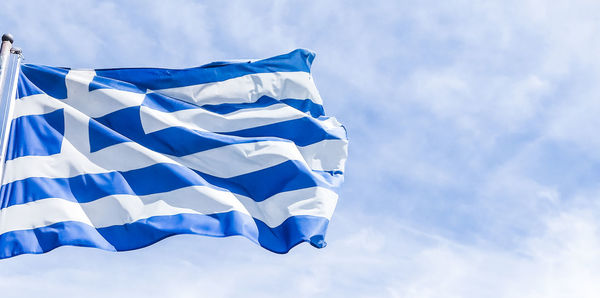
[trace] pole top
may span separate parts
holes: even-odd
[[[9,41],[7,42],[13,43],[14,39],[13,41],[13,37],[10,33],[6,33],[2,35],[2,40],[3,42],[5,41]]]

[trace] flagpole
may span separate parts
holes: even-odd
[[[12,47],[14,41],[11,34],[3,34],[0,50],[0,185],[4,175],[4,168],[5,158],[7,151],[7,145],[9,137],[16,93],[21,54],[20,50]],[[15,53],[15,57],[10,55]]]

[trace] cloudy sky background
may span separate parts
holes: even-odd
[[[62,247],[44,255],[24,255],[0,261],[1,297],[251,297],[544,297],[597,297],[600,292],[600,142],[600,83],[600,5],[595,1],[389,1],[140,1],[28,1],[2,0],[0,7],[0,30],[13,34],[28,63],[77,68],[133,67],[138,66],[180,68],[197,66],[216,60],[269,57],[305,47],[318,53],[312,71],[328,112],[348,128],[350,143],[346,179],[327,237],[329,245],[321,251],[303,243],[286,255],[273,254],[240,237],[218,238],[179,235],[137,251],[114,253],[94,249]]]

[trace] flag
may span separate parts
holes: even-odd
[[[324,236],[338,198],[337,191],[342,181],[347,153],[346,131],[334,118],[325,116],[321,98],[309,73],[314,53],[300,49],[287,54],[257,61],[237,62],[217,62],[190,69],[128,68],[92,70],[78,70],[29,64],[21,65],[0,192],[0,259],[26,253],[43,253],[64,245],[92,247],[113,251],[123,251],[142,248],[174,234],[194,234],[219,237],[241,235],[273,252],[284,253],[303,241],[319,248],[325,246]]]

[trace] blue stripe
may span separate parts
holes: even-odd
[[[39,94],[43,94],[44,92],[35,85],[27,78],[23,72],[19,72],[18,85],[17,83],[16,99],[18,99],[29,96]]]
[[[7,148],[6,159],[11,160],[23,156],[35,155],[36,156],[46,156],[60,153],[64,132],[64,110],[60,109],[50,113],[39,115],[35,115],[23,116],[12,120],[11,129]]]
[[[183,156],[232,144],[248,143],[269,140],[274,140],[266,137],[251,139],[208,132],[202,132],[180,127],[169,127],[165,129],[147,134],[143,130],[140,114],[140,107],[136,106],[120,110],[101,117],[90,120],[89,131],[91,153],[116,144],[131,141],[135,142],[155,152],[177,156]]]
[[[326,218],[310,216],[294,216],[287,219],[279,226],[271,228],[262,222],[247,215],[236,211],[210,215],[188,214],[181,214],[170,216],[158,216],[138,221],[133,223],[96,229],[83,223],[70,221],[30,230],[23,230],[10,232],[0,235],[0,259],[28,253],[33,254],[45,253],[63,245],[67,245],[98,248],[110,251],[124,251],[142,248],[168,237],[178,234],[192,234],[219,237],[241,235],[269,250],[278,253],[286,253],[293,247],[302,242],[308,242],[319,249],[326,245],[324,238],[328,222]]]
[[[301,145],[310,144],[328,138],[338,137],[322,130],[312,122],[312,118],[303,118],[236,132],[221,134],[195,131],[179,127],[172,127],[145,135],[140,125],[136,126],[130,125],[132,118],[139,117],[139,106],[122,110],[97,119],[101,121],[90,120],[89,130],[91,151],[93,152],[114,144],[131,141],[136,142],[156,152],[177,156],[183,156],[227,145],[268,140],[280,140],[272,137],[290,138]],[[14,120],[9,141],[7,158],[12,159],[23,156],[32,155],[48,155],[60,153],[64,130],[64,118],[63,109],[42,115],[23,116]],[[133,124],[140,123],[140,120],[133,119]],[[212,176],[202,176],[213,181]],[[110,129],[99,123],[99,121],[112,128]],[[241,136],[230,136],[226,134],[237,134]],[[262,198],[262,194],[254,198]]]
[[[25,86],[20,92],[26,93],[31,92],[36,92],[35,89],[40,90],[52,97],[59,99],[65,99],[67,96],[67,91],[65,78],[69,70],[65,68],[61,68],[29,64],[25,64],[21,66],[21,71],[31,84],[35,85],[37,87]],[[24,80],[19,82],[25,82]]]
[[[174,156],[183,156],[228,145],[266,140],[279,140],[283,139],[291,141],[300,146],[304,146],[328,139],[346,139],[342,133],[328,132],[321,127],[316,119],[309,117],[285,121],[263,126],[230,132],[206,132],[196,131],[183,127],[169,127],[162,130],[146,134],[143,130],[139,106],[123,109],[92,120],[89,127],[91,152],[95,152],[109,146],[128,141],[136,142],[153,151]]]
[[[173,112],[183,110],[194,109],[198,108],[198,106],[178,99],[173,97],[168,96],[158,93],[148,93],[143,100],[142,105],[150,108],[156,110],[164,112]]]
[[[196,171],[196,173],[204,178],[210,184],[227,189],[231,192],[247,196],[258,202],[262,201],[278,193],[288,191],[317,186],[327,187],[331,188],[331,185],[327,185],[319,172],[313,172],[297,161],[290,160],[265,169],[226,179],[213,176]]]
[[[270,106],[275,104],[284,103],[302,112],[307,113],[313,117],[317,118],[324,115],[324,111],[322,106],[313,102],[312,100],[308,99],[300,100],[302,99],[284,99],[278,100],[267,96],[263,96],[255,102],[249,103],[237,103],[210,105],[204,105],[200,108],[219,114],[226,114],[245,109],[258,108]]]
[[[302,117],[302,118],[280,122],[272,124],[256,127],[230,132],[221,132],[220,134],[243,137],[273,137],[290,140],[299,146],[307,146],[324,140],[333,139],[345,139],[345,130],[335,131],[325,131],[314,118]]]
[[[228,190],[234,193],[246,196],[257,201],[262,201],[276,193],[318,186],[334,189],[341,184],[343,176],[325,172],[311,171],[298,162],[288,161],[263,170],[229,178],[219,178],[181,166],[173,164],[156,164],[136,170],[95,174],[85,174],[67,178],[55,178],[33,177],[8,183],[0,187],[0,208],[5,208],[13,205],[22,204],[42,199],[53,197],[81,203],[89,202],[110,195],[126,194],[133,195],[145,195],[166,192],[189,186],[205,186],[217,189]]]
[[[131,140],[121,134],[117,133],[116,131],[93,119],[90,119],[88,125],[88,131],[90,147],[90,153],[92,153],[107,147],[118,144],[126,142],[130,142]]]
[[[310,114],[313,118],[318,118],[325,115],[323,106],[315,103],[311,100],[305,99],[306,100],[296,99],[282,99],[281,101],[286,104],[303,112]]]
[[[90,226],[79,222],[61,222],[45,227],[28,230],[21,230],[9,232],[0,235],[0,259],[7,258],[27,253],[34,254],[38,254],[48,252],[61,245],[69,245],[87,247],[94,247],[111,251],[115,251],[111,244],[106,241],[98,232],[97,230]]]
[[[96,70],[96,76],[90,86],[90,91],[99,88],[111,88],[123,90],[131,90],[131,85],[140,90],[157,90],[216,82],[251,74],[259,73],[282,72],[292,72],[297,71],[310,72],[310,67],[315,56],[312,52],[303,49],[299,49],[286,54],[254,62],[238,63],[227,63],[209,64],[195,68],[183,69],[133,68],[129,68]],[[126,84],[121,84],[117,81],[128,83]]]
[[[244,109],[262,108],[277,104],[284,103],[302,112],[310,114],[312,117],[317,118],[324,115],[323,107],[309,99],[284,99],[278,100],[268,96],[262,96],[257,101],[249,103],[231,103],[197,106],[184,101],[157,93],[148,93],[145,98],[142,105],[163,112],[172,112],[184,110],[200,108],[218,114],[224,115]]]

